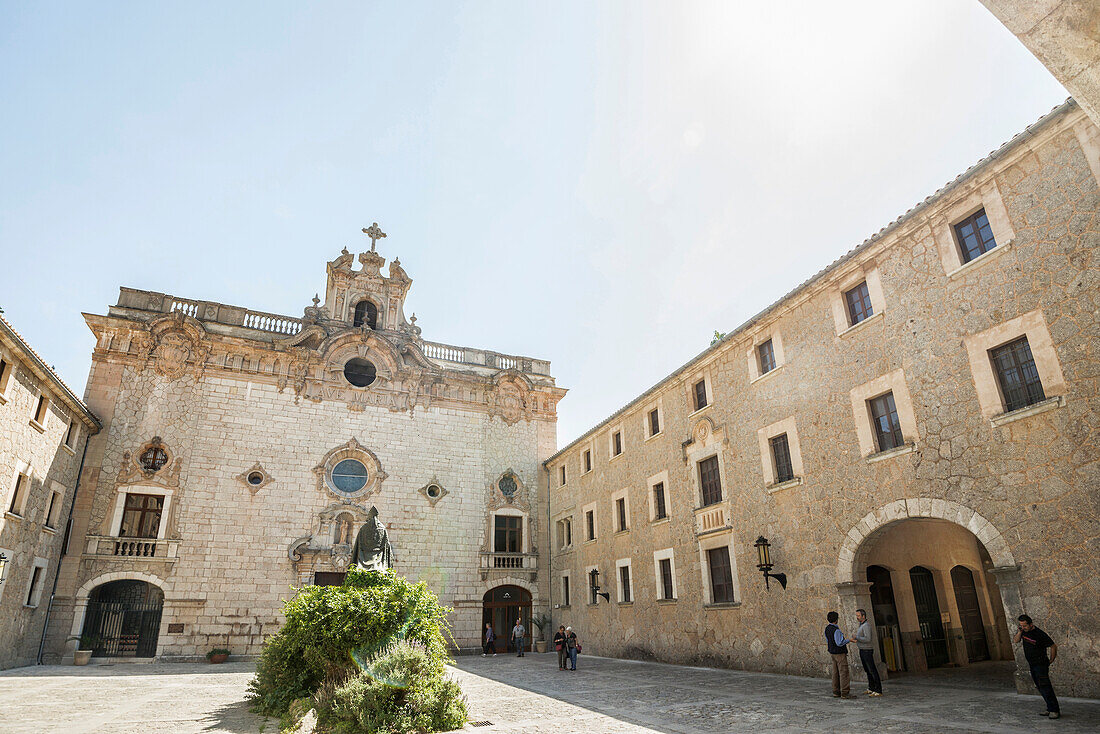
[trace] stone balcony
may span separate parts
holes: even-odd
[[[480,573],[483,580],[492,577],[497,577],[527,575],[533,581],[537,578],[538,554],[520,553],[514,553],[482,552],[480,556]]]
[[[102,559],[135,560],[174,563],[177,559],[179,539],[165,539],[95,536],[87,536],[86,556]]]

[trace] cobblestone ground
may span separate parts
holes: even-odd
[[[1056,731],[1078,733],[1100,731],[1100,701],[1063,700],[1064,719],[1052,723],[1036,714],[1044,707],[1038,696],[1020,696],[1011,689],[1011,668],[994,664],[887,682],[884,698],[843,701],[832,698],[826,680],[674,666],[582,656],[578,672],[558,672],[555,655],[530,655],[520,659],[513,656],[461,657],[452,673],[468,696],[473,722],[493,722],[489,727],[467,727],[467,731],[542,734],[648,732],[908,732],[923,733]],[[52,732],[76,734],[277,734],[277,722],[249,714],[244,695],[254,667],[246,662],[214,666],[203,664],[125,664],[82,667],[42,666],[0,671],[0,733],[13,734]]]

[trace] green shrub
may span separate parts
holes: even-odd
[[[256,675],[250,685],[250,696],[256,711],[266,715],[284,717],[294,699],[314,696],[324,683],[334,688],[358,672],[365,663],[396,642],[406,640],[418,643],[431,663],[442,666],[448,658],[445,636],[447,610],[423,583],[415,584],[391,572],[364,571],[350,567],[343,586],[305,587],[284,604],[285,624],[266,644],[258,663]]]
[[[406,642],[398,642],[367,661],[363,671],[335,688],[324,687],[315,698],[320,723],[325,730],[338,734],[366,734],[370,732],[393,733],[449,731],[464,726],[467,710],[460,688],[455,682],[445,679],[443,663],[431,658],[424,647]]]

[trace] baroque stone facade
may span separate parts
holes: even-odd
[[[1058,663],[1050,670],[1057,688],[1069,695],[1100,696],[1100,556],[1096,490],[1100,483],[1100,382],[1100,266],[1100,132],[1071,99],[857,248],[728,335],[549,459],[554,624],[570,624],[593,653],[812,675],[823,674],[825,612],[839,610],[844,630],[852,628],[857,606],[874,612],[884,666],[910,670],[1014,655],[1009,639],[1017,614],[1028,613],[1059,643]],[[771,573],[785,573],[786,588],[760,572],[758,537],[770,542]],[[1013,368],[1004,347],[1030,346]],[[1035,391],[1022,398],[1014,390],[1023,373]],[[1021,690],[1032,690],[1021,653]],[[592,592],[592,569],[609,602]],[[980,248],[963,236],[980,228]]]
[[[55,659],[72,650],[65,638],[83,632],[100,636],[96,655],[189,659],[223,646],[236,655],[254,655],[281,621],[281,601],[293,594],[293,585],[336,582],[349,563],[353,541],[373,505],[388,528],[398,573],[427,582],[453,612],[455,642],[462,647],[478,646],[484,594],[501,585],[521,587],[529,597],[526,614],[546,608],[546,561],[537,541],[546,513],[546,487],[538,482],[542,462],[556,447],[556,404],[565,393],[555,385],[546,361],[424,341],[415,319],[404,316],[404,301],[412,282],[396,259],[382,275],[385,259],[373,249],[381,231],[372,227],[372,250],[358,255],[358,269],[347,249],[328,265],[324,305],[317,296],[300,319],[126,288],[106,315],[85,315],[97,339],[86,396],[106,427],[90,444],[73,525],[73,549],[62,569],[48,647]],[[518,516],[525,547],[499,554],[493,540],[497,514]]]
[[[0,668],[33,664],[37,659],[71,507],[76,490],[80,464],[88,438],[100,430],[99,421],[42,360],[4,318],[0,317],[0,503],[0,622]]]

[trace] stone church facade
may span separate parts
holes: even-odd
[[[1022,656],[1009,641],[1018,614],[1029,613],[1060,645],[1053,683],[1065,695],[1100,696],[1100,557],[1097,489],[1100,485],[1100,266],[1100,131],[1071,99],[858,247],[729,334],[549,459],[553,623],[572,625],[593,653],[809,675],[823,674],[825,614],[835,608],[850,631],[857,607],[873,615],[883,669],[912,671],[1018,656],[1020,690],[1033,691]]]
[[[53,660],[71,654],[70,635],[92,635],[97,656],[193,660],[220,646],[237,655],[255,655],[281,622],[281,603],[298,585],[337,583],[347,566],[356,534],[373,505],[388,529],[397,573],[426,582],[453,611],[455,644],[476,648],[485,619],[509,617],[546,609],[546,555],[541,545],[547,501],[541,463],[556,447],[556,405],[563,395],[544,360],[424,341],[415,317],[406,320],[403,304],[412,282],[396,259],[384,275],[374,240],[386,236],[374,225],[370,250],[355,258],[346,250],[328,264],[324,304],[316,297],[300,319],[126,288],[106,315],[84,315],[97,339],[85,398],[105,426],[90,442],[73,524],[73,546],[62,565],[48,641]]]

